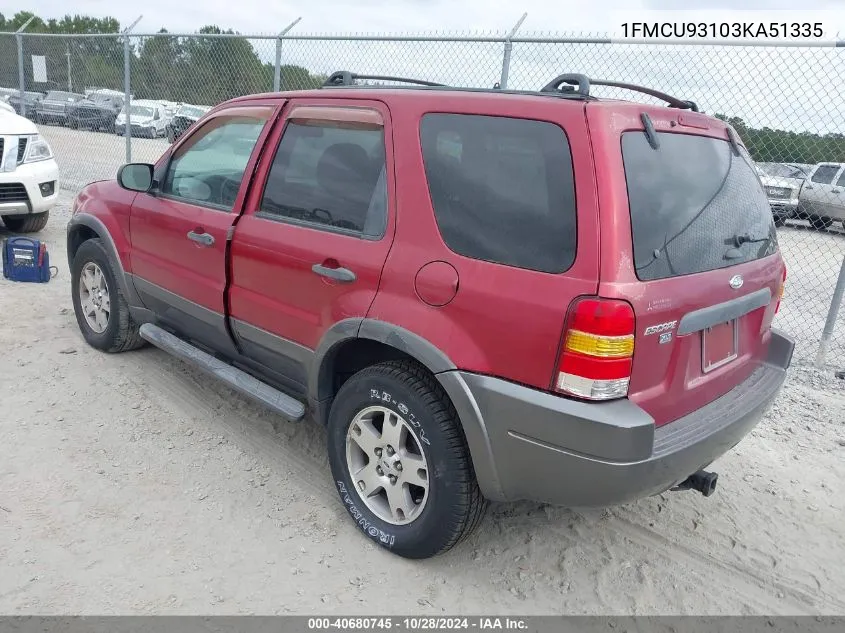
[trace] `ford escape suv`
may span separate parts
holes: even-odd
[[[530,500],[572,506],[607,506],[677,489],[713,493],[717,473],[704,470],[757,425],[783,385],[794,341],[772,327],[787,277],[769,205],[748,153],[733,129],[687,102],[647,88],[562,74],[538,91],[472,89],[338,72],[321,89],[240,97],[212,108],[154,164],[124,164],[114,181],[94,182],[78,193],[67,231],[72,297],[81,335],[96,349],[119,353],[150,343],[208,372],[291,421],[312,420],[327,427],[329,463],[341,502],[365,537],[402,557],[425,558],[447,550],[473,531],[488,501]],[[595,98],[592,84],[620,86],[664,100],[666,106]],[[394,82],[379,86],[362,86],[360,78]]]

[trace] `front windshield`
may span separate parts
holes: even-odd
[[[151,117],[155,114],[152,108],[147,106],[132,105],[130,108],[131,115],[141,117]]]
[[[205,113],[205,110],[201,108],[192,106],[184,106],[179,110],[179,114],[185,116],[199,118]]]
[[[798,178],[802,179],[806,177],[806,174],[798,167],[793,165],[776,163],[763,163],[758,166],[763,175],[780,178]]]
[[[74,101],[78,100],[79,96],[73,93],[64,92],[58,91],[52,91],[47,94],[46,98],[47,100],[64,101]]]

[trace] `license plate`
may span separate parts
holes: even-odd
[[[702,333],[702,370],[706,373],[723,366],[737,358],[738,354],[738,335],[736,319],[705,329]]]

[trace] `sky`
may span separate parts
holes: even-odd
[[[136,3],[94,0],[29,0],[21,6],[44,17],[60,17],[66,13],[116,17],[124,25],[144,14],[136,30],[152,33],[163,27],[171,31],[194,31],[204,24],[216,24],[246,33],[276,33],[297,18],[303,18],[296,30],[303,33],[352,32],[508,31],[524,12],[529,13],[522,27],[523,31],[608,32],[619,29],[614,13],[624,11],[629,15],[646,15],[647,11],[691,8],[713,10],[727,15],[741,0],[604,0],[599,11],[578,10],[580,0],[352,0],[286,0],[282,2],[267,2],[263,0],[205,0],[201,3],[148,0]],[[780,9],[825,10],[845,9],[845,0],[744,0],[746,8],[772,10]],[[18,10],[12,3],[1,10],[8,16]]]
[[[264,0],[205,0],[201,3],[148,0],[136,3],[90,0],[28,0],[25,7],[44,18],[60,17],[67,13],[115,17],[125,26],[144,13],[134,33],[153,33],[164,27],[171,32],[193,32],[208,23],[250,34],[274,34],[297,18],[303,18],[290,34],[505,34],[526,11],[527,15],[519,34],[619,36],[622,20],[662,21],[684,19],[686,14],[672,13],[682,9],[695,9],[694,20],[736,21],[824,20],[828,38],[845,38],[845,0],[745,0],[745,12],[731,8],[742,0],[603,0],[600,10],[587,11],[577,8],[581,0],[380,0],[288,0],[268,3]],[[509,88],[537,89],[561,72],[582,72],[591,76],[639,83],[697,102],[705,112],[740,116],[752,125],[819,132],[844,132],[845,101],[836,87],[845,85],[845,48],[680,47],[621,44],[606,45],[514,44]],[[283,61],[323,74],[338,70],[419,77],[459,85],[491,86],[501,78],[502,43],[388,42],[286,40],[283,46]],[[253,40],[253,45],[262,61],[271,61],[276,53],[273,40]],[[630,93],[596,91],[599,96],[630,97]],[[9,17],[19,9],[7,6],[0,10]]]

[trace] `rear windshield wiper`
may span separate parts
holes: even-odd
[[[725,252],[724,259],[738,259],[743,257],[743,253],[739,250],[744,244],[759,243],[770,243],[772,238],[771,235],[759,237],[754,237],[746,233],[742,234],[737,234],[725,240],[725,244],[732,247]]]
[[[753,237],[747,233],[743,234],[738,234],[733,236],[725,241],[726,245],[732,245],[738,248],[747,243],[757,243],[768,242],[772,239],[770,235],[764,236],[757,238]]]

